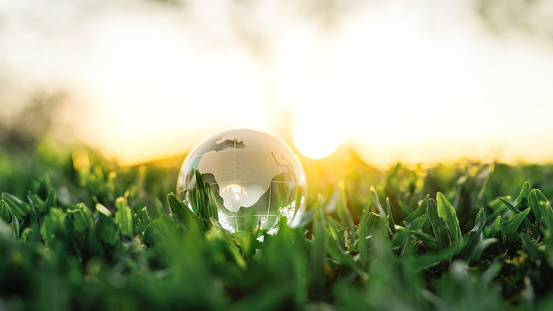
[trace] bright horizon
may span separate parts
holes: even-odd
[[[262,1],[250,7],[235,6],[229,1],[219,1],[210,5],[195,0],[185,7],[135,0],[124,0],[101,4],[87,0],[75,1],[45,1],[40,4],[28,1],[0,1],[0,17],[4,17],[4,26],[0,31],[1,68],[0,79],[8,87],[0,97],[5,106],[0,116],[8,120],[33,91],[68,93],[67,102],[58,117],[57,138],[82,140],[127,165],[184,153],[209,135],[230,128],[255,128],[273,133],[295,146],[308,156],[321,157],[336,148],[353,148],[369,164],[385,167],[399,161],[406,163],[430,163],[468,158],[485,161],[553,162],[553,121],[553,42],[545,40],[546,34],[534,32],[529,35],[515,29],[496,34],[485,27],[473,8],[459,0],[446,3],[430,0],[416,4],[405,1],[374,2],[367,4],[353,1],[349,7],[320,12],[311,17],[299,4]],[[539,2],[531,19],[538,30],[553,6]]]

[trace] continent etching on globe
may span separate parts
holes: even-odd
[[[219,194],[223,200],[223,205],[229,210],[233,212],[238,212],[241,207],[248,208],[255,204],[261,197],[265,193],[269,190],[272,179],[283,172],[283,168],[276,164],[270,151],[248,148],[247,142],[240,145],[240,156],[235,156],[236,148],[229,146],[221,150],[206,152],[198,163],[198,169],[201,174],[212,174],[219,187]],[[222,138],[222,142],[229,141]],[[224,162],[227,165],[219,165]]]

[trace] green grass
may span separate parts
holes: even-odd
[[[310,183],[308,209],[301,227],[291,228],[282,223],[277,234],[272,236],[257,231],[231,235],[215,222],[193,213],[172,195],[181,159],[158,164],[121,168],[91,152],[77,150],[72,153],[61,151],[43,142],[35,151],[15,154],[0,150],[0,260],[0,309],[17,310],[163,310],[170,309],[223,310],[368,310],[482,310],[553,309],[553,211],[547,199],[553,197],[553,166],[464,163],[441,165],[431,168],[397,166],[384,172],[369,167],[352,157],[333,171],[314,162],[306,163]],[[256,240],[264,234],[264,243]]]

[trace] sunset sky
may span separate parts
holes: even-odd
[[[31,95],[39,92],[68,94],[56,121],[60,128],[53,134],[62,139],[80,139],[129,164],[184,153],[213,132],[230,128],[253,128],[272,132],[294,145],[306,154],[324,155],[336,148],[354,148],[368,163],[385,167],[397,161],[429,163],[466,157],[488,161],[492,160],[538,162],[553,161],[553,50],[551,13],[553,5],[539,1],[530,9],[518,6],[517,1],[506,1],[504,7],[491,8],[484,18],[476,1],[320,1],[257,1],[244,3],[233,1],[178,1],[166,2],[127,0],[100,2],[90,0],[36,1],[0,0],[0,117],[9,122]],[[508,19],[514,13],[520,20]]]

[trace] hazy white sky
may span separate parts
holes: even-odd
[[[467,156],[472,158],[534,161],[553,160],[553,121],[553,43],[543,39],[553,27],[547,18],[553,6],[538,2],[528,14],[526,31],[506,28],[494,33],[485,25],[470,2],[456,1],[326,1],[327,6],[297,1],[257,1],[240,5],[233,1],[186,1],[186,5],[134,0],[99,1],[85,0],[0,0],[0,102],[4,116],[11,115],[32,91],[67,92],[71,103],[60,115],[60,123],[72,125],[72,134],[129,163],[186,151],[212,132],[232,127],[251,127],[270,131],[289,141],[294,124],[301,123],[313,130],[313,141],[326,136],[325,131],[341,134],[343,145],[354,145],[366,160],[377,165],[387,165],[396,161],[428,162]],[[500,10],[492,12],[490,19],[502,26]]]

